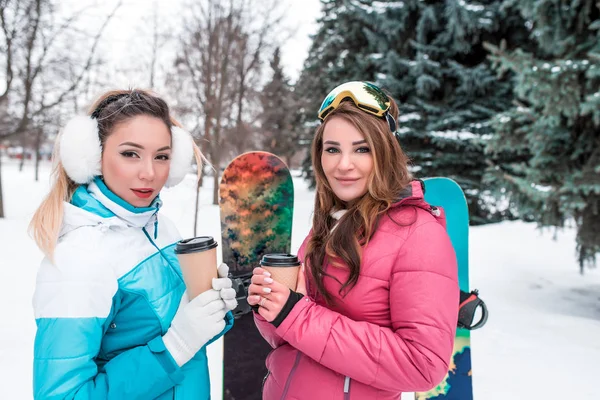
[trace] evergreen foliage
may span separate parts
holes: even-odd
[[[521,48],[511,51],[495,46],[489,47],[495,55],[499,73],[509,72],[515,75],[515,90],[519,104],[494,118],[496,133],[486,146],[493,163],[488,170],[487,180],[496,187],[502,188],[512,204],[517,207],[522,218],[536,221],[542,226],[561,227],[572,220],[577,228],[577,251],[582,272],[586,264],[594,265],[596,255],[600,250],[600,4],[595,0],[579,0],[565,1],[537,0],[510,1],[506,5],[517,7],[531,28],[531,38],[536,46],[533,52]]]

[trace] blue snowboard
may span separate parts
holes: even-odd
[[[462,291],[469,292],[468,255],[468,243],[469,217],[466,199],[459,185],[451,179],[438,177],[425,179],[425,200],[431,205],[440,207],[446,212],[447,230],[457,256],[459,285]],[[438,386],[428,392],[415,394],[416,400],[473,400],[473,395],[470,344],[470,330],[458,328],[456,333],[453,353],[448,374]]]

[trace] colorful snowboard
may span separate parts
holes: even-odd
[[[432,205],[442,207],[446,213],[447,225],[447,230],[457,256],[459,285],[462,291],[469,292],[468,259],[468,239],[469,217],[466,199],[459,185],[453,180],[446,178],[430,178],[425,180],[425,200]],[[473,400],[470,344],[470,331],[459,327],[456,334],[453,354],[448,375],[444,379],[437,387],[428,392],[415,394],[416,400]]]
[[[267,356],[271,349],[255,327],[251,310],[246,300],[246,292],[253,269],[258,266],[263,255],[267,253],[289,253],[291,249],[294,195],[292,178],[286,165],[275,155],[265,152],[249,152],[241,155],[234,159],[224,171],[220,186],[220,211],[221,221],[223,261],[228,264],[237,293],[238,307],[234,312],[236,319],[234,328],[224,336],[224,400],[261,400],[262,382],[267,372],[265,362]]]

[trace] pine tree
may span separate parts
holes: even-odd
[[[496,114],[510,108],[513,97],[510,76],[498,79],[482,43],[499,44],[503,37],[505,47],[511,49],[528,41],[525,24],[515,7],[503,5],[503,0],[489,0],[471,4],[462,0],[428,1],[415,0],[395,1],[339,1],[323,1],[323,14],[319,21],[321,25],[315,37],[297,90],[306,102],[303,107],[304,125],[309,128],[304,142],[309,143],[315,124],[316,109],[328,90],[347,80],[367,80],[377,84],[389,92],[398,102],[401,114],[398,122],[403,146],[413,162],[415,176],[447,176],[457,180],[467,193],[472,223],[479,224],[512,217],[512,212],[495,204],[490,189],[483,180],[483,173],[488,164],[484,151],[486,142],[493,132],[491,121]],[[308,158],[304,168],[307,178],[312,179]]]
[[[600,250],[600,4],[595,0],[574,0],[570,1],[538,0],[511,1],[505,3],[518,8],[531,30],[531,37],[536,45],[535,51],[520,49],[511,51],[495,46],[489,46],[495,54],[499,72],[512,72],[515,76],[515,92],[518,97],[518,105],[497,116],[494,121],[497,132],[487,144],[487,150],[494,159],[487,176],[490,182],[503,189],[510,202],[519,209],[520,215],[525,219],[537,221],[540,226],[563,227],[572,220],[577,228],[577,250],[581,272],[586,264],[594,265],[596,255]]]
[[[413,170],[418,177],[445,176],[455,179],[466,192],[472,224],[480,224],[513,217],[510,210],[502,208],[492,199],[490,187],[485,184],[483,177],[487,162],[484,148],[493,131],[491,120],[498,113],[506,110],[512,106],[512,83],[509,77],[497,79],[483,44],[487,42],[498,44],[502,38],[506,47],[513,48],[527,40],[524,22],[513,7],[503,7],[503,0],[491,0],[468,3],[464,0],[424,1],[413,0],[401,2],[379,2],[381,7],[373,9],[380,21],[373,26],[377,28],[369,33],[372,58],[381,58],[379,72],[376,76],[376,83],[390,91],[400,106],[399,128],[402,145],[414,164]]]
[[[295,129],[295,118],[297,117],[295,100],[293,89],[285,75],[281,64],[280,49],[276,47],[270,64],[273,74],[271,79],[265,86],[260,97],[262,108],[262,112],[260,116],[262,145],[263,149],[279,156],[289,165],[291,158],[297,150],[297,133]]]

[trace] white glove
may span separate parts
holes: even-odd
[[[187,292],[184,293],[182,300],[169,328],[163,337],[163,341],[167,349],[180,367],[186,363],[208,342],[225,329],[226,324],[224,320],[227,310],[224,302],[221,298],[219,291],[212,289],[199,295],[190,301],[187,301]]]
[[[228,278],[229,267],[223,262],[218,268],[218,278],[213,278],[212,285],[212,289],[219,291],[221,298],[224,302],[228,311],[234,310],[237,306],[236,293],[235,289],[232,288],[232,282],[230,278]]]

